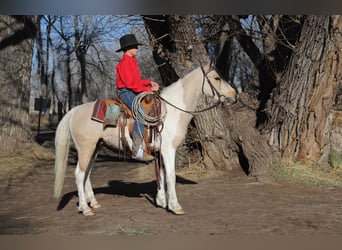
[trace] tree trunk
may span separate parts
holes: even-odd
[[[37,30],[36,25],[37,17],[19,16],[0,16],[0,94],[2,98],[1,108],[0,125],[1,129],[0,136],[0,150],[9,151],[20,148],[26,143],[31,141],[31,131],[29,115],[30,79],[32,59],[33,45],[34,38]]]
[[[43,33],[41,29],[42,16],[39,16],[38,19],[38,27],[36,38],[36,43],[37,63],[37,76],[38,74],[40,78],[39,87],[38,85],[39,96],[44,97],[46,96],[42,93],[45,93],[43,88],[46,71],[45,73],[45,63],[46,65],[44,58],[43,39]]]
[[[71,55],[70,57],[72,51],[70,47],[70,44],[68,39],[65,39],[66,45],[66,69],[67,79],[66,84],[67,82],[68,98],[68,106],[67,104],[69,111],[73,106],[73,97],[72,80],[71,61]],[[67,111],[66,109],[65,111]]]
[[[176,73],[180,76],[184,76],[189,72],[202,64],[208,63],[209,60],[205,49],[201,41],[196,34],[194,24],[191,16],[171,15],[173,16],[151,17],[145,18],[145,23],[149,32],[151,41],[155,42],[153,48],[158,48],[155,44],[160,40],[160,44],[159,48],[163,48],[164,62],[167,57],[168,65],[164,66],[171,66]],[[215,155],[216,149],[211,150],[213,141],[208,140],[207,136],[201,136],[202,132],[205,135],[211,135],[211,131],[210,133],[203,132],[211,128],[216,126],[214,122],[216,120],[212,117],[216,111],[209,111],[195,117],[195,123],[199,133],[188,132],[191,134],[196,134],[200,135],[199,139],[202,141],[204,152],[201,153],[205,156],[211,152]],[[179,154],[177,154],[177,165],[183,165],[188,162],[190,156],[180,152],[185,150],[188,154],[188,150],[184,147],[178,150]],[[161,20],[163,17],[163,26],[155,25],[156,19]],[[210,166],[214,164],[209,158],[206,165]],[[215,162],[220,162],[217,157],[211,156],[215,158]],[[161,77],[163,78],[174,78],[171,76]],[[190,131],[194,128],[190,126]],[[163,35],[162,32],[168,32]],[[160,37],[164,38],[163,41]],[[157,34],[159,37],[155,37]],[[174,71],[168,71],[172,73]]]
[[[80,64],[81,76],[81,85],[80,92],[76,99],[77,101],[77,105],[87,102],[88,102],[88,96],[89,98],[86,77],[86,55],[88,47],[88,45],[85,40],[83,38],[83,42],[81,38],[81,33],[79,30],[78,16],[74,16],[75,37],[75,50],[77,58]],[[87,31],[83,30],[83,33]],[[85,34],[83,34],[84,38],[85,37]]]
[[[171,60],[168,56],[169,53],[175,51],[174,43],[171,37],[170,30],[170,26],[168,22],[168,16],[162,15],[158,15],[150,16],[144,15],[146,16],[142,16],[145,24],[146,29],[150,39],[154,61],[156,62],[162,81],[162,86],[168,86],[179,79],[179,77],[172,66]]]
[[[328,159],[330,144],[329,126],[330,126],[329,116],[336,94],[338,84],[342,77],[342,38],[341,34],[342,30],[342,16],[309,16],[305,21],[298,46],[296,47],[286,72],[283,76],[278,88],[274,93],[273,106],[270,107],[272,119],[270,127],[274,126],[272,131],[271,144],[277,147],[280,152],[282,157],[293,157],[307,160],[317,163],[327,163]]]

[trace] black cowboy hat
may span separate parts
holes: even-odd
[[[119,39],[121,48],[115,51],[118,52],[119,52],[125,49],[126,48],[140,45],[144,45],[140,43],[139,43],[136,38],[134,34],[128,34],[123,36]]]

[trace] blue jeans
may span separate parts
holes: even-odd
[[[128,106],[131,111],[132,111],[132,107],[133,101],[137,94],[129,89],[124,88],[122,89],[118,89],[118,95],[123,102]],[[144,124],[141,123],[136,120],[135,119],[134,126],[134,132],[135,132],[142,137],[143,137],[144,131]],[[142,104],[140,108],[143,109]]]

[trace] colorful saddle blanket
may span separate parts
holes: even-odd
[[[112,125],[116,126],[121,111],[119,103],[113,100],[109,99],[99,100],[99,99],[95,101],[91,118],[99,122],[104,123],[104,125]]]

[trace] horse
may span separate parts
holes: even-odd
[[[160,134],[161,139],[159,149],[163,163],[159,171],[159,183],[155,200],[156,206],[163,208],[177,215],[185,214],[185,212],[179,203],[177,197],[175,185],[176,180],[175,167],[175,157],[177,147],[184,141],[189,123],[196,112],[195,110],[202,95],[206,96],[217,103],[226,100],[230,103],[235,102],[237,94],[233,87],[228,84],[217,72],[210,64],[195,69],[167,87],[163,88],[159,95],[164,105],[165,116]],[[92,208],[97,209],[100,205],[96,199],[93,191],[90,179],[91,170],[96,158],[99,141],[102,141],[114,148],[118,149],[123,148],[119,139],[120,134],[119,129],[112,127],[104,127],[100,122],[90,119],[94,102],[89,102],[75,107],[68,111],[57,126],[55,138],[55,168],[54,197],[59,198],[61,194],[67,166],[67,162],[71,138],[78,153],[78,159],[74,174],[77,188],[79,201],[78,206],[79,212],[86,216],[94,215]],[[128,125],[126,125],[125,130],[126,139],[131,147],[132,143],[128,130]]]

